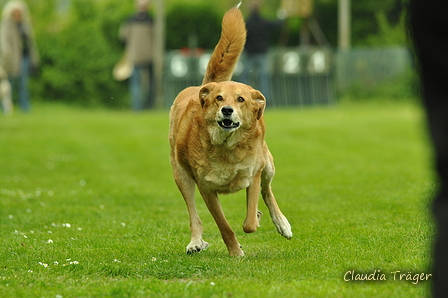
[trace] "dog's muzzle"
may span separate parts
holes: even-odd
[[[228,131],[234,130],[240,126],[240,122],[234,122],[233,117],[234,110],[231,106],[226,106],[221,108],[222,120],[217,121],[218,124],[223,130]]]

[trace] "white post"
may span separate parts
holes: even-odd
[[[346,51],[350,49],[351,45],[351,15],[350,0],[339,0],[338,3],[338,49],[341,51]]]

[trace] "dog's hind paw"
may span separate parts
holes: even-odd
[[[190,255],[190,254],[194,254],[206,249],[209,247],[209,243],[206,242],[201,239],[198,241],[191,241],[189,245],[186,248],[186,253]]]

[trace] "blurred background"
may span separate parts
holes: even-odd
[[[269,76],[273,98],[268,99],[270,107],[291,106],[328,105],[345,100],[357,101],[382,99],[405,100],[416,98],[416,77],[406,31],[406,0],[262,0],[261,5],[261,15],[267,19],[274,20],[281,16],[286,18],[282,26],[272,32],[269,51]],[[41,58],[40,71],[32,78],[30,86],[34,101],[63,102],[89,107],[129,108],[129,82],[113,80],[112,69],[123,54],[124,47],[118,38],[119,27],[134,11],[134,0],[27,0]],[[159,83],[157,90],[157,107],[168,108],[179,91],[188,86],[200,84],[207,61],[220,36],[222,16],[228,9],[236,4],[237,0],[210,1],[206,0],[152,0],[150,12],[154,17],[161,37],[155,41],[162,50],[157,53]],[[245,58],[243,55],[233,78],[238,81],[244,68]],[[246,18],[249,13],[250,1],[243,1],[241,8]],[[0,0],[0,8],[5,4],[6,0]],[[257,89],[257,80],[253,78],[253,85]]]

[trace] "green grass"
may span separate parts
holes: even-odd
[[[198,207],[204,226],[204,239],[212,245],[208,250],[193,256],[185,255],[185,248],[189,241],[189,224],[185,204],[173,181],[169,162],[168,127],[168,110],[135,114],[125,111],[85,110],[56,105],[36,104],[31,114],[16,113],[12,118],[0,116],[0,297],[407,297],[424,297],[430,289],[430,282],[393,281],[390,271],[428,272],[433,228],[427,210],[434,187],[429,148],[425,134],[421,109],[413,103],[379,103],[347,104],[328,108],[268,110],[265,115],[268,128],[267,141],[275,159],[277,172],[273,185],[278,202],[293,227],[294,237],[290,242],[279,235],[270,220],[266,206],[259,204],[265,216],[258,233],[246,235],[242,232],[245,204],[244,192],[222,197],[223,208],[246,254],[244,258],[229,258],[217,228],[199,196]],[[379,270],[387,275],[388,281],[347,282],[342,278],[348,270],[367,273]]]

